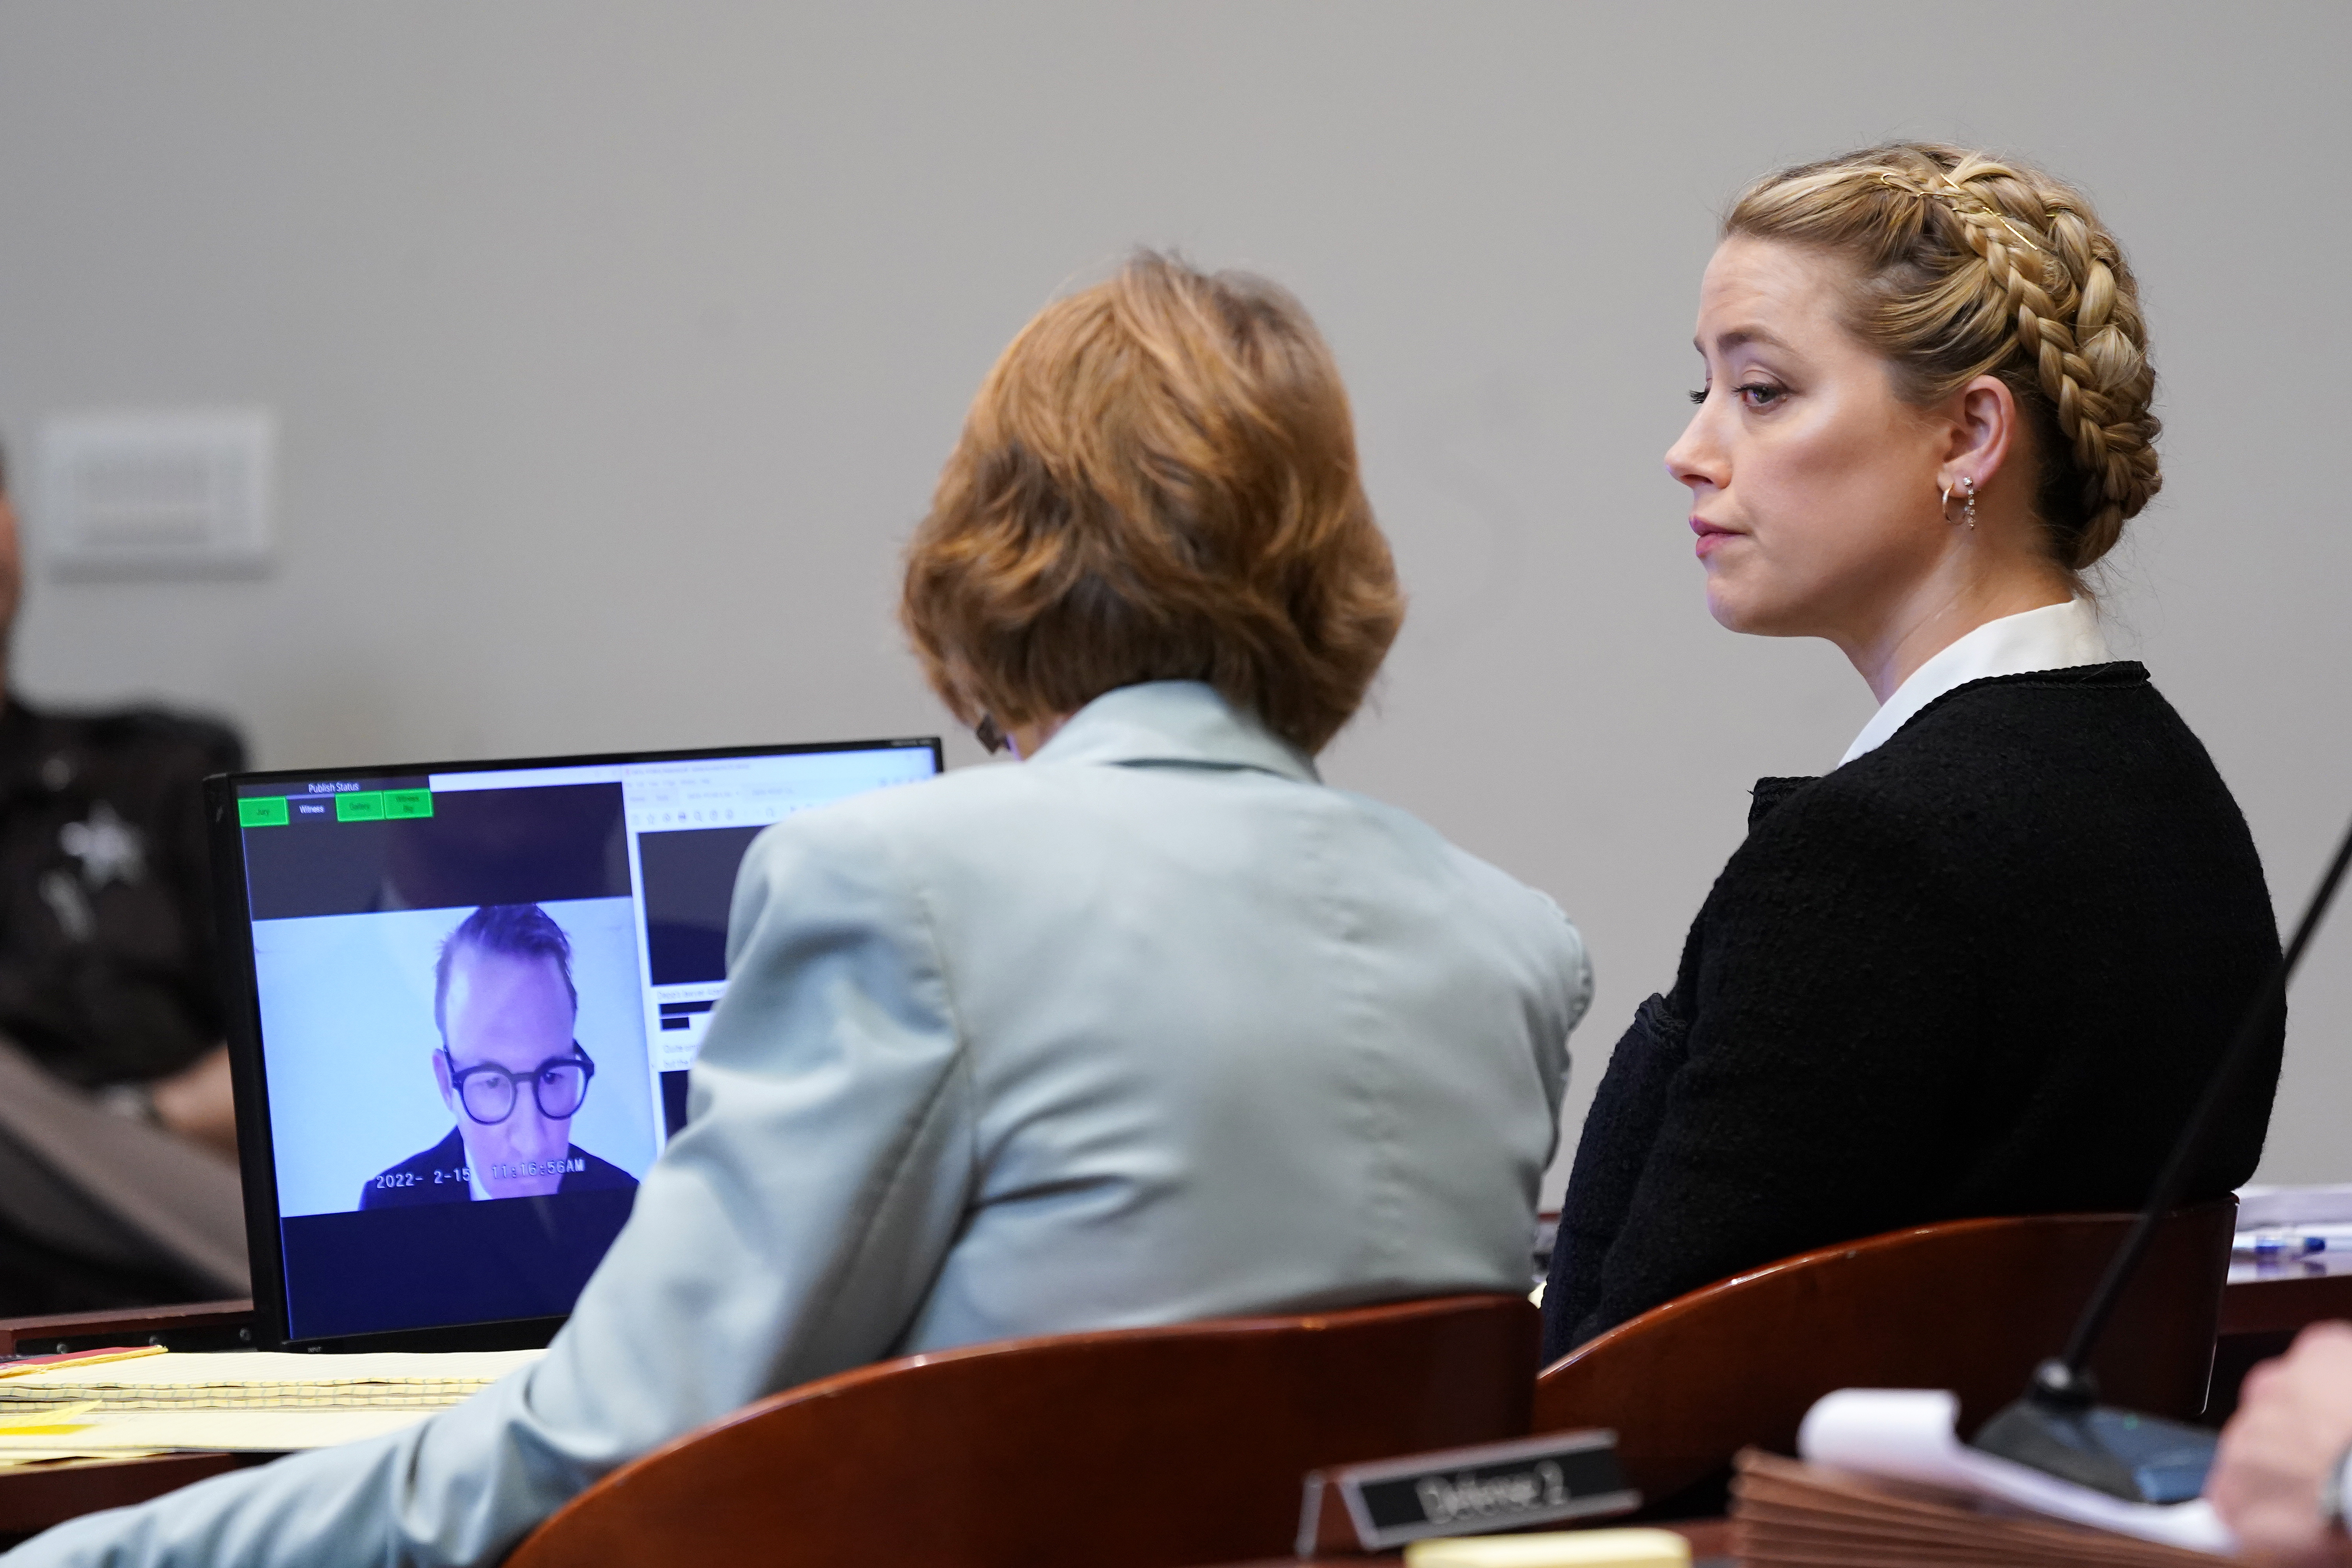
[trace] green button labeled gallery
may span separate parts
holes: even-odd
[[[342,793],[335,796],[337,818],[339,822],[350,822],[422,818],[433,816],[432,793],[427,788]]]
[[[337,820],[341,822],[380,821],[385,816],[384,795],[383,791],[362,791],[340,794],[334,796]]]

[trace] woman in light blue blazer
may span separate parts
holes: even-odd
[[[882,1357],[1010,1336],[1528,1288],[1537,1182],[1553,1150],[1568,1034],[1590,995],[1584,950],[1557,907],[1393,808],[1320,784],[1310,758],[1353,712],[1402,615],[1388,552],[1360,488],[1347,401],[1328,353],[1298,306],[1269,284],[1141,257],[1109,282],[1048,307],[990,374],[909,554],[903,617],[948,706],[1027,760],[854,798],[768,828],[743,863],[730,925],[730,984],[695,1069],[689,1121],[642,1184],[632,1217],[541,1363],[402,1435],[301,1456],[60,1528],[20,1549],[10,1563],[493,1563],[568,1498],[616,1466],[772,1391]]]

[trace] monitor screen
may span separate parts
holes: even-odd
[[[564,1315],[629,1213],[636,1184],[685,1120],[688,1070],[726,982],[725,933],[736,871],[753,836],[787,814],[938,772],[936,742],[321,775],[243,775],[229,781],[250,951],[250,1000],[278,1255],[277,1273],[289,1343]]]

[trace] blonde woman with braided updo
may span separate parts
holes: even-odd
[[[1748,832],[1694,923],[1673,989],[1646,1002],[1615,1050],[1580,1142],[1544,1307],[1549,1355],[1708,1281],[1813,1247],[1952,1216],[2137,1208],[2279,947],[2264,878],[2242,817],[2202,748],[2136,663],[2113,658],[2081,580],[2159,487],[2152,372],[2136,283],[2120,248],[2079,192],[2029,166],[1941,145],[1895,144],[1783,172],[1756,183],[1732,206],[1701,286],[1697,341],[1706,381],[1666,466],[1686,488],[1710,613],[1736,632],[1827,637],[1847,656],[1882,706],[1832,773],[1758,784]],[[2189,1195],[2222,1194],[2254,1171],[2277,1076],[2279,1038],[2234,1087]]]

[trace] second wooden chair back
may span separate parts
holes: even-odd
[[[682,1563],[887,1563],[919,1568],[1149,1568],[1287,1555],[1298,1524],[1303,1475],[1314,1468],[1525,1434],[1538,1342],[1534,1309],[1517,1297],[1463,1297],[1295,1317],[1234,1320],[986,1344],[861,1368],[772,1396],[614,1473],[559,1512],[509,1559],[509,1568],[635,1568]]]
[[[1973,1219],[1921,1226],[1796,1256],[1677,1298],[1592,1339],[1545,1370],[1538,1382],[1535,1430],[1615,1427],[1629,1481],[1655,1502],[1720,1473],[1744,1446],[1792,1453],[1801,1418],[1820,1396],[1843,1387],[1941,1388],[1959,1394],[1963,1436],[2020,1394],[2039,1361],[2057,1354],[2134,1216],[2089,1215]],[[2227,1199],[2179,1211],[2166,1220],[2102,1339],[2092,1363],[2107,1402],[2162,1415],[2189,1419],[2203,1408],[2237,1205]]]

